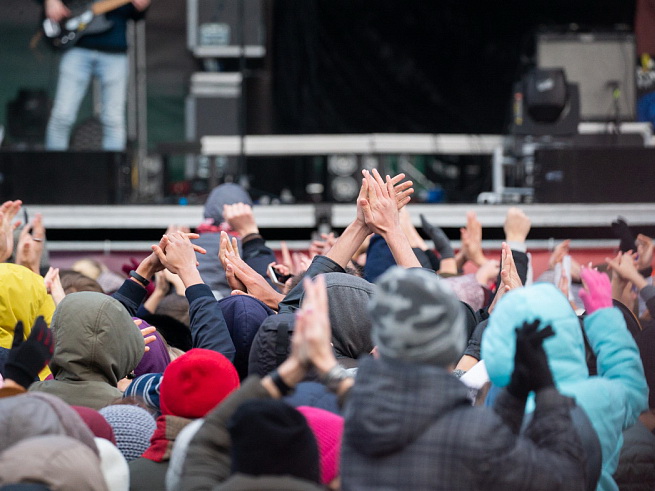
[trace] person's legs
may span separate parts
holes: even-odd
[[[98,59],[97,74],[101,84],[102,106],[100,118],[103,126],[103,150],[121,151],[125,149],[126,143],[126,130],[125,113],[128,71],[128,56],[123,53],[99,53]]]
[[[59,67],[59,76],[54,105],[47,127],[46,138],[46,150],[68,150],[71,127],[75,120],[79,107],[88,87],[92,72],[93,58],[93,52],[82,48],[71,48],[62,55]]]

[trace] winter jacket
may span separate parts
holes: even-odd
[[[242,474],[234,474],[228,480],[221,484],[214,487],[212,491],[250,491],[254,490],[269,491],[318,491],[326,489],[315,483],[289,475],[281,476],[266,475],[262,476],[253,476]]]
[[[598,376],[589,376],[586,361],[583,335],[578,318],[565,297],[551,284],[541,283],[532,286],[515,290],[508,293],[498,302],[482,338],[482,356],[491,380],[496,386],[503,387],[508,384],[514,368],[515,329],[527,320],[541,319],[541,326],[551,325],[556,334],[543,342],[557,388],[564,394],[575,398],[577,403],[586,413],[598,435],[602,449],[603,467],[597,489],[607,490],[618,489],[612,477],[617,465],[622,444],[622,431],[633,424],[638,416],[647,406],[648,391],[637,346],[627,329],[622,315],[617,308],[600,309],[584,319],[584,329],[592,349],[596,356]]]
[[[130,491],[165,491],[165,479],[169,465],[169,461],[156,462],[143,458],[138,458],[128,463],[130,471]]]
[[[142,334],[125,308],[114,298],[95,292],[78,292],[66,296],[59,305],[52,319],[52,327],[55,339],[54,353],[49,365],[55,379],[35,383],[30,386],[29,390],[47,392],[58,396],[71,405],[78,405],[99,409],[122,397],[122,392],[117,389],[117,383],[135,369],[144,352],[144,343]]]
[[[55,306],[51,296],[47,293],[42,277],[23,266],[9,263],[0,263],[0,372],[4,371],[4,365],[13,340],[15,326],[18,321],[22,321],[24,326],[24,334],[25,340],[29,335],[33,324],[38,316],[44,316],[46,323],[50,325]]]
[[[623,432],[624,441],[620,456],[618,467],[614,475],[614,479],[622,491],[652,491],[655,487],[655,436],[638,420],[633,426]]]
[[[443,489],[481,490],[534,489],[545,490],[584,489],[583,453],[580,441],[573,429],[569,411],[574,403],[553,389],[546,389],[537,394],[538,408],[524,433],[519,434],[523,418],[524,403],[502,391],[497,408],[473,407],[468,399],[466,386],[441,367],[414,364],[381,358],[360,361],[357,378],[346,403],[341,472],[342,490]]]
[[[256,376],[250,376],[243,383],[239,389],[228,396],[223,402],[207,415],[204,423],[189,444],[182,474],[181,482],[183,491],[200,490],[208,490],[227,480],[231,473],[231,459],[230,455],[231,439],[226,424],[240,405],[251,399],[270,399],[270,394],[261,384],[261,379]]]
[[[193,344],[193,348],[200,348],[212,350],[222,354],[233,362],[236,351],[220,306],[207,285],[203,284],[196,284],[187,288],[185,294],[189,302],[190,316],[190,326]]]
[[[189,304],[190,326],[193,347],[213,350],[222,354],[232,361],[235,354],[235,349],[220,307],[209,287],[204,284],[197,284],[187,288],[185,294]],[[146,294],[146,290],[128,278],[118,291],[112,295],[127,309],[131,316],[135,316]]]

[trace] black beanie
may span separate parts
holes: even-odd
[[[256,476],[265,475],[288,475],[314,482],[320,483],[319,455],[316,440],[304,416],[294,408],[279,400],[251,400],[239,406],[227,425],[231,439],[232,473],[239,473]]]

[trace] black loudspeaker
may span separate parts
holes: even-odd
[[[28,151],[22,152],[0,151],[0,200],[19,199],[28,204],[123,204],[130,198],[131,182],[131,169],[125,152],[58,152]]]
[[[655,196],[652,185],[655,181],[655,148],[621,147],[606,147],[599,148],[539,149],[535,151],[534,197],[536,202],[543,203],[648,203],[655,202]]]

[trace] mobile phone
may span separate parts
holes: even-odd
[[[283,275],[278,272],[272,264],[268,266],[267,271],[268,276],[273,283],[277,286],[283,287],[288,279],[294,275]]]

